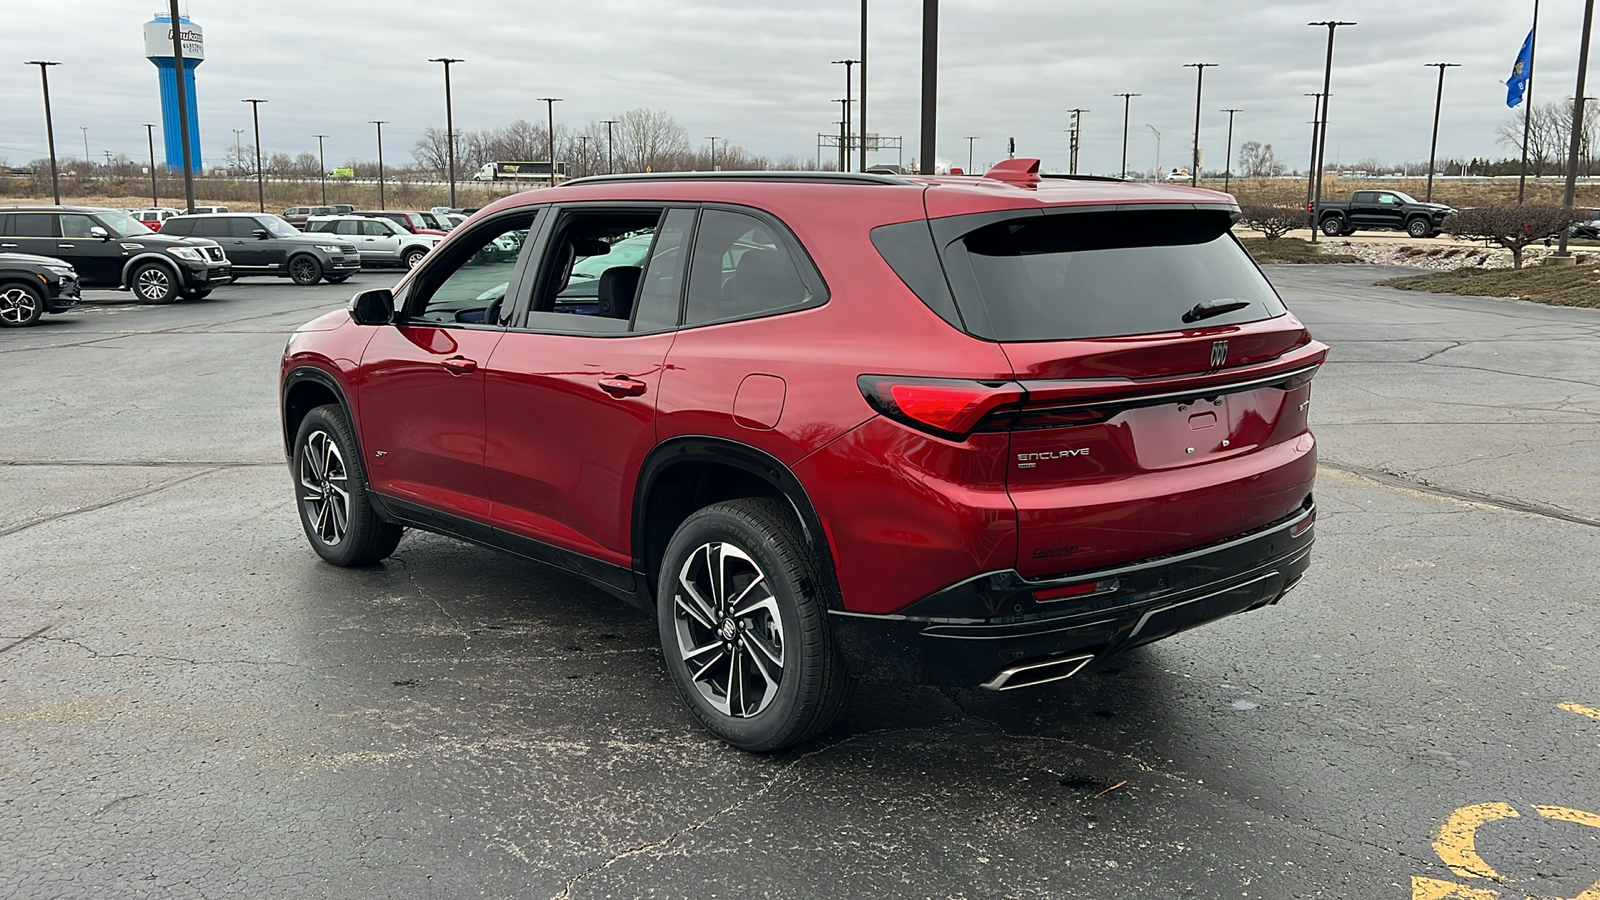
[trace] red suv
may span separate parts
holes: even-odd
[[[392,553],[405,526],[439,532],[555,565],[654,614],[667,666],[690,708],[711,731],[740,748],[766,751],[806,739],[831,725],[857,678],[1007,690],[1068,677],[1092,660],[1281,599],[1309,566],[1316,450],[1307,422],[1311,379],[1326,355],[1228,231],[1238,212],[1230,197],[1205,190],[1037,175],[1037,160],[1013,160],[979,178],[807,173],[602,176],[505,198],[464,222],[394,289],[358,293],[349,308],[311,321],[290,339],[282,364],[282,419],[303,525],[314,550],[337,566],[372,564]]]

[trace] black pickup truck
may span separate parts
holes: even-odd
[[[1349,201],[1325,201],[1315,207],[1316,220],[1323,234],[1330,236],[1347,235],[1363,229],[1401,229],[1414,238],[1432,237],[1439,233],[1444,218],[1454,210],[1447,205],[1422,202],[1400,191],[1378,190],[1354,191]]]

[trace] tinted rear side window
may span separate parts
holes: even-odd
[[[1066,340],[1153,333],[1254,321],[1281,315],[1286,309],[1264,277],[1229,233],[1232,217],[1222,210],[1179,209],[1028,214],[976,222],[975,228],[944,244],[942,255],[952,292],[970,334],[1000,341]],[[1183,315],[1198,306],[1229,306],[1240,303],[1239,308],[1186,323]],[[949,234],[947,221],[934,230]]]

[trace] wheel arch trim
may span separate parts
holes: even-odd
[[[288,413],[288,399],[293,389],[302,383],[311,382],[327,389],[334,395],[343,411],[355,442],[357,454],[361,454],[359,429],[346,390],[336,377],[318,366],[302,365],[294,368],[284,377],[280,391],[280,420],[283,431],[286,456],[292,458],[294,437],[289,428]],[[366,464],[363,456],[361,470],[366,481]],[[370,487],[364,483],[362,487]]]
[[[129,259],[124,265],[121,275],[121,287],[132,289],[131,275],[134,269],[147,262],[156,262],[166,267],[173,274],[175,282],[174,289],[181,290],[185,279],[180,267],[164,255],[155,251],[144,251]]]

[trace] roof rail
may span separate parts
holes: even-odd
[[[1126,183],[1133,183],[1129,179],[1113,176],[1041,173],[1041,178],[1097,182]]]
[[[681,172],[635,173],[589,176],[563,182],[559,187],[594,184],[685,181],[745,181],[875,185],[908,185],[916,183],[897,176],[869,173],[781,171],[719,171],[715,172]]]

